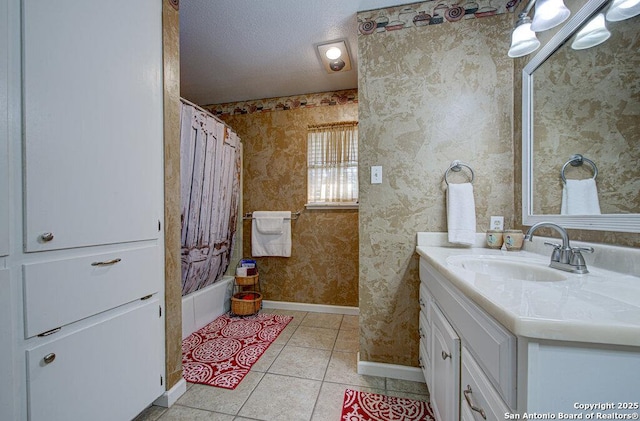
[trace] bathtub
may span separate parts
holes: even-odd
[[[230,301],[233,291],[233,276],[224,276],[221,280],[196,292],[190,294],[182,298],[182,339],[186,338],[190,334],[203,327],[219,316],[230,310]]]

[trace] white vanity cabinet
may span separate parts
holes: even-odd
[[[421,347],[430,343],[430,376],[425,377],[430,393],[431,404],[435,415],[439,421],[462,420],[493,420],[504,419],[504,414],[513,412],[509,406],[515,410],[516,396],[516,337],[494,321],[479,308],[456,290],[436,270],[421,258],[420,267],[421,314],[423,297],[429,297],[428,313],[431,317],[428,323],[429,328],[421,328],[421,333],[430,332],[429,336],[421,339]]]
[[[629,417],[638,412],[638,391],[640,387],[640,348],[638,341],[637,279],[592,268],[592,273],[561,284],[539,283],[500,278],[494,282],[487,276],[476,277],[472,272],[448,270],[447,257],[461,255],[492,255],[486,250],[424,247],[420,249],[420,353],[421,363],[430,365],[423,369],[430,392],[434,414],[439,421],[472,421],[514,419],[534,419],[538,413],[549,419],[583,419],[600,414],[600,419],[633,419],[624,417],[610,418],[616,414],[624,414]],[[596,342],[613,331],[618,334],[609,336],[618,343]],[[579,405],[608,404],[607,408],[586,409]],[[617,280],[624,293],[611,290]],[[511,304],[524,297],[528,306]],[[589,319],[593,313],[599,316],[595,323]],[[584,314],[588,316],[586,322],[578,318]],[[609,307],[615,309],[612,317],[608,311]],[[568,418],[572,413],[583,418]],[[604,284],[613,278],[614,284]],[[423,317],[423,310],[430,318]],[[429,343],[429,352],[424,350]]]

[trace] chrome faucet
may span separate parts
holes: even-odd
[[[525,240],[532,241],[534,232],[540,228],[552,228],[560,234],[562,239],[562,244],[547,242],[543,243],[554,247],[551,257],[550,267],[557,269],[580,274],[588,273],[586,263],[581,253],[583,251],[592,253],[595,250],[591,247],[581,247],[571,248],[570,243],[569,236],[564,228],[554,223],[548,222],[539,222],[530,227],[524,237]]]

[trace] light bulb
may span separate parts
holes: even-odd
[[[611,21],[621,21],[635,16],[640,14],[640,0],[614,0],[606,14],[606,20]]]
[[[535,14],[531,26],[531,30],[535,32],[540,32],[545,31],[554,27],[565,21],[569,17],[570,13],[569,9],[567,9],[562,0],[537,0],[535,6]]]
[[[529,54],[537,49],[541,45],[535,34],[531,29],[531,20],[527,16],[519,20],[518,25],[514,30],[512,34],[512,41],[511,46],[508,52],[508,56],[514,58],[523,56]]]
[[[335,60],[339,58],[342,54],[341,50],[339,48],[335,47],[330,47],[325,53],[326,57],[330,60]]]
[[[592,19],[577,33],[576,37],[571,46],[573,49],[578,50],[590,48],[600,44],[608,39],[611,35],[605,24],[605,19],[604,14],[600,13]]]

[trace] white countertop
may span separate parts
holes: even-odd
[[[480,236],[475,247],[446,247],[438,233],[431,237],[418,234],[417,253],[433,266],[459,290],[515,335],[532,338],[636,346],[640,346],[640,277],[634,275],[614,272],[589,265],[590,273],[581,275],[557,271],[566,276],[566,280],[543,282],[508,279],[495,276],[479,274],[448,263],[447,258],[460,255],[479,256],[492,256],[500,258],[510,258],[517,257],[532,264],[545,267],[549,264],[550,250],[545,250],[549,256],[525,251],[512,251],[494,250],[482,247],[484,235]],[[633,271],[640,256],[640,249],[619,248],[618,253],[625,253],[624,260],[629,261]],[[596,248],[596,253],[616,253],[616,247],[591,245]]]

